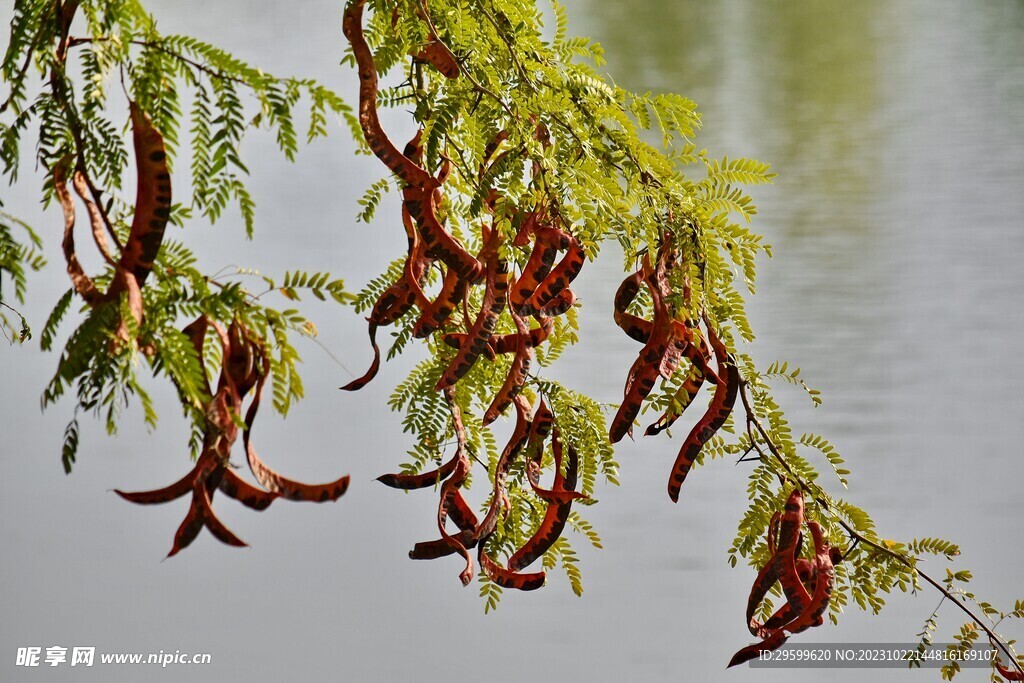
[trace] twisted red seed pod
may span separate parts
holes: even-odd
[[[314,485],[295,481],[284,477],[265,465],[259,458],[250,440],[252,427],[260,402],[264,385],[270,373],[270,360],[262,351],[258,350],[262,360],[262,371],[257,382],[252,402],[246,414],[243,441],[251,471],[261,486],[270,491],[290,500],[316,502],[335,501],[345,493],[349,485],[350,478],[347,474],[332,482]]]
[[[358,116],[363,133],[371,150],[390,170],[408,185],[429,191],[441,184],[423,169],[405,156],[396,148],[381,128],[377,112],[378,75],[372,53],[363,35],[362,18],[365,0],[352,0],[345,9],[343,17],[343,32],[352,46],[357,65],[360,82]]]
[[[731,413],[738,393],[740,376],[735,361],[730,358],[726,348],[708,323],[708,331],[718,364],[718,373],[723,379],[717,386],[713,399],[707,411],[691,431],[678,454],[671,473],[668,486],[669,497],[677,503],[681,486],[694,462],[699,455],[705,443],[710,440],[726,421]]]
[[[572,499],[557,503],[549,503],[542,521],[533,535],[508,561],[508,567],[513,571],[518,571],[529,565],[544,554],[561,535],[571,511]],[[566,475],[562,476],[559,470],[559,461],[561,457],[561,444],[558,431],[555,427],[552,434],[552,442],[556,460],[554,481],[552,489],[556,491],[573,492],[576,485],[578,465],[578,457],[574,448],[570,445],[567,450]]]
[[[512,317],[517,329],[518,343],[510,369],[504,382],[483,417],[483,425],[486,426],[496,420],[520,393],[525,382],[530,366],[533,355],[529,327],[526,321],[521,317],[513,313]]]
[[[452,386],[472,368],[479,356],[485,349],[498,320],[500,314],[506,303],[508,284],[508,275],[507,262],[494,255],[491,259],[488,267],[486,288],[480,310],[467,338],[466,343],[462,345],[439,380],[435,388],[439,390]]]
[[[133,220],[120,262],[121,267],[135,277],[141,288],[151,271],[162,242],[171,209],[171,183],[163,138],[146,113],[134,102],[129,102],[137,171],[137,193]]]

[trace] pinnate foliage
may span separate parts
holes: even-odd
[[[833,622],[850,603],[877,613],[892,590],[916,591],[922,587],[918,565],[959,555],[954,543],[931,537],[901,543],[880,537],[870,516],[850,501],[831,496],[815,465],[826,461],[844,489],[850,474],[832,442],[814,432],[796,436],[771,388],[780,382],[801,388],[817,406],[821,397],[784,361],[760,371],[741,346],[754,340],[743,292],[755,293],[758,255],[771,256],[771,247],[749,227],[758,210],[743,187],[773,182],[769,165],[752,159],[714,159],[693,142],[701,123],[695,103],[681,95],[628,92],[603,76],[603,48],[588,39],[570,36],[565,8],[552,1],[553,27],[535,3],[492,0],[476,3],[433,0],[428,5],[417,0],[372,0],[365,32],[384,82],[376,104],[410,110],[423,134],[423,164],[431,174],[450,162],[443,217],[449,230],[474,253],[482,247],[482,219],[511,239],[520,209],[542,203],[553,208],[592,262],[609,239],[620,247],[629,273],[669,235],[689,258],[685,281],[693,296],[673,305],[714,322],[741,372],[745,416],[737,413],[705,447],[697,465],[727,457],[749,461],[748,504],[727,559],[761,568],[770,556],[765,538],[772,516],[798,481],[810,502],[808,517],[821,522],[832,544],[845,549],[829,614]],[[101,207],[112,236],[125,241],[134,205],[122,192],[131,153],[123,132],[125,96],[145,110],[163,136],[171,162],[182,147],[190,149],[189,191],[176,193],[170,222],[183,227],[199,216],[217,222],[234,206],[250,237],[255,229],[255,201],[246,188],[241,142],[252,128],[268,128],[286,158],[294,160],[300,143],[328,134],[332,117],[345,121],[362,153],[370,154],[358,120],[342,98],[311,80],[275,77],[195,37],[160,35],[155,21],[136,0],[100,0],[83,4],[70,39],[58,15],[72,4],[41,0],[16,0],[2,73],[6,89],[0,109],[0,164],[10,182],[17,180],[26,140],[36,140],[36,161],[46,170],[70,159],[105,199]],[[179,328],[199,315],[220,322],[240,319],[268,348],[274,408],[284,414],[304,393],[293,334],[315,336],[316,327],[295,309],[269,308],[265,295],[296,301],[305,293],[366,312],[403,270],[400,258],[353,296],[330,274],[289,271],[280,280],[263,276],[264,291],[249,290],[252,272],[206,274],[184,242],[167,240],[142,295],[147,314],[126,344],[115,344],[117,321],[131,320],[124,297],[92,308],[67,338],[43,404],[74,392],[77,404],[64,438],[62,461],[69,472],[77,454],[79,412],[93,412],[113,431],[128,400],[137,398],[150,425],[157,420],[138,370],[142,367],[173,382],[195,434],[201,434],[208,368],[217,361],[215,344],[202,359]],[[544,397],[566,442],[580,455],[581,504],[594,503],[602,483],[616,484],[618,470],[604,420],[609,407],[542,374],[579,339],[575,309],[557,322],[523,393],[533,402]],[[449,409],[434,386],[455,352],[436,335],[425,341],[426,356],[396,387],[389,402],[413,440],[403,472],[416,473],[444,462],[455,436]],[[465,419],[479,480],[494,476],[504,425],[480,426],[479,418],[504,379],[510,361],[477,364],[457,385],[455,399]],[[543,511],[518,465],[509,475],[508,510],[486,545],[493,556],[510,553],[538,527]],[[0,274],[12,281],[14,298],[23,302],[26,270],[43,267],[38,241],[30,228],[0,212]],[[993,625],[1024,615],[1022,604],[1004,614],[966,590],[970,572],[950,570],[941,586],[950,597],[975,604]],[[408,55],[416,55],[435,31],[457,57],[462,78],[449,79]],[[567,536],[561,536],[542,558],[544,568],[562,567],[575,594],[584,591],[577,555]],[[387,175],[372,183],[359,202],[358,220],[369,224],[395,181]],[[77,301],[71,289],[57,302],[39,337],[49,349]],[[647,409],[669,410],[689,370],[684,366],[652,394]],[[396,324],[389,358],[409,347],[415,315],[407,315]],[[445,331],[465,331],[482,298],[474,291]],[[595,547],[601,547],[600,535],[576,508],[567,525]],[[481,573],[485,612],[496,608],[503,590]],[[486,150],[500,130],[508,137],[501,148],[509,152],[485,167]],[[981,636],[976,624],[966,623],[954,637],[965,648]],[[525,265],[526,251],[510,246],[501,251],[517,271]],[[649,318],[652,302],[641,293],[630,310]],[[515,332],[510,315],[503,311],[495,333]],[[110,264],[94,281],[105,288],[115,275]],[[936,630],[937,612],[926,621],[922,643]],[[541,466],[550,474],[555,459],[545,450]],[[300,108],[309,122],[304,131],[295,124]],[[539,122],[550,132],[546,142],[537,135]],[[54,199],[52,182],[45,184],[42,196]],[[437,273],[430,273],[425,286],[437,286]]]

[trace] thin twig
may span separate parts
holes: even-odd
[[[8,309],[20,318],[22,329],[22,339],[24,336],[24,332],[27,328],[27,322],[24,316],[17,310],[1,300],[0,301],[0,305]],[[9,337],[3,325],[0,325],[0,331],[12,346],[14,344],[14,340]]]
[[[123,247],[118,238],[108,215],[101,202],[101,194],[93,182],[89,174],[85,156],[86,145],[82,133],[82,127],[72,102],[67,93],[64,80],[67,52],[72,45],[73,40],[66,35],[69,26],[65,25],[61,31],[61,37],[56,50],[54,64],[50,72],[50,85],[55,99],[60,103],[74,140],[76,149],[76,169],[82,174],[93,200],[102,216],[104,225],[109,235],[119,251],[123,251]],[[58,2],[58,13],[63,14],[62,10]]]
[[[136,39],[128,41],[128,44],[149,48],[163,53],[213,78],[252,87],[250,83],[239,77],[231,76],[202,63],[198,62],[172,50],[157,42]],[[79,37],[69,39],[67,47],[70,48],[85,44],[111,41],[113,37],[105,36],[91,38]]]

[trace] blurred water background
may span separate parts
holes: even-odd
[[[600,490],[601,504],[587,511],[604,538],[605,551],[581,550],[586,592],[578,600],[560,574],[535,594],[506,594],[497,613],[485,616],[475,589],[458,585],[456,562],[411,563],[405,556],[414,541],[433,536],[434,495],[401,495],[371,481],[400,462],[409,443],[384,401],[413,358],[387,364],[376,381],[355,397],[335,389],[349,378],[319,347],[306,343],[307,398],[284,423],[264,414],[256,438],[264,459],[296,478],[318,481],[349,471],[354,485],[338,503],[324,506],[279,504],[259,516],[232,503],[217,510],[252,547],[233,551],[204,534],[186,553],[161,563],[187,504],[134,508],[109,490],[153,488],[177,479],[188,467],[186,430],[169,391],[157,391],[162,418],[156,433],[146,433],[137,410],[128,414],[116,439],[85,418],[78,466],[66,477],[59,464],[61,433],[72,411],[67,401],[41,415],[37,399],[57,360],[37,347],[0,348],[0,679],[97,681],[446,680],[454,675],[485,676],[491,681],[542,680],[864,680],[867,671],[723,671],[732,652],[750,641],[742,618],[753,569],[728,569],[726,553],[745,502],[745,466],[719,461],[690,478],[679,506],[668,501],[663,485],[681,439],[645,439],[619,448],[622,486]],[[1024,405],[1021,401],[1024,273],[1024,5],[1017,1],[791,2],[625,2],[569,1],[573,30],[603,43],[615,82],[631,90],[677,91],[697,101],[706,125],[696,141],[716,156],[749,156],[773,163],[778,181],[757,191],[757,227],[775,247],[775,260],[761,262],[759,292],[749,303],[759,340],[749,349],[760,362],[789,359],[826,398],[815,410],[798,391],[780,390],[795,430],[820,432],[836,442],[854,472],[847,497],[872,512],[883,535],[895,538],[942,535],[959,543],[979,596],[1001,606],[1021,597],[1020,483],[1024,474]],[[344,130],[285,163],[266,136],[245,142],[258,210],[255,243],[243,243],[241,222],[234,216],[213,228],[196,221],[184,235],[210,272],[230,263],[279,274],[287,267],[333,271],[355,288],[379,272],[404,245],[395,201],[386,201],[372,226],[354,223],[355,201],[382,169],[374,159],[355,158]],[[355,102],[355,73],[340,67],[340,1],[148,2],[164,30],[203,37],[274,73],[317,77]],[[559,363],[557,376],[602,400],[615,401],[637,347],[611,324],[611,296],[621,276],[615,253],[582,274],[583,342]],[[16,669],[15,649],[32,645],[94,645],[103,652],[211,652],[211,666]],[[928,591],[916,598],[895,595],[881,618],[849,609],[838,627],[812,629],[802,642],[908,642],[939,600]],[[39,179],[26,172],[17,190],[4,189],[6,208],[45,232],[52,264],[32,282],[29,306],[36,331],[67,283],[55,253],[61,218],[37,205]],[[325,345],[358,372],[368,360],[363,321],[352,312],[309,306]],[[937,680],[937,673],[888,670],[870,674],[881,680]],[[397,113],[384,121],[397,132],[407,125]],[[946,607],[945,626],[959,625],[959,615]],[[927,567],[943,576],[943,562],[933,559]],[[988,680],[969,670],[963,680]]]

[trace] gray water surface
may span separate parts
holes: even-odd
[[[622,486],[599,491],[601,504],[587,511],[604,538],[605,551],[581,549],[586,593],[578,600],[559,574],[541,592],[506,595],[497,613],[485,616],[475,589],[458,585],[456,561],[412,563],[405,556],[412,542],[435,535],[433,494],[401,495],[372,481],[399,463],[410,443],[384,401],[414,357],[387,364],[375,382],[354,397],[335,389],[349,378],[319,347],[305,344],[307,399],[282,423],[265,411],[254,437],[263,458],[289,475],[315,482],[350,472],[351,490],[334,505],[277,504],[262,515],[225,503],[217,511],[252,547],[229,550],[204,533],[186,553],[161,563],[187,503],[145,508],[125,504],[108,490],[151,488],[176,480],[188,468],[187,433],[170,392],[157,388],[162,418],[156,433],[146,433],[137,410],[126,415],[118,439],[84,418],[80,461],[69,478],[59,468],[61,434],[72,410],[67,401],[41,415],[37,399],[57,360],[34,346],[0,349],[0,578],[0,681],[437,680],[479,675],[490,680],[865,680],[864,671],[722,671],[732,652],[750,641],[742,617],[754,571],[728,568],[725,555],[745,500],[745,468],[720,460],[691,478],[679,506],[667,499],[663,486],[680,437],[626,443],[618,450]],[[835,441],[854,473],[847,497],[871,511],[883,535],[895,538],[942,535],[961,544],[978,596],[1004,606],[1021,597],[1020,483],[1024,474],[1024,361],[1021,356],[1024,235],[1024,5],[1018,2],[671,2],[620,3],[576,0],[567,3],[574,30],[603,42],[615,82],[632,90],[678,91],[697,101],[706,124],[697,142],[717,156],[752,156],[772,163],[780,177],[754,193],[760,208],[756,226],[775,247],[776,259],[761,261],[759,291],[749,305],[760,339],[748,349],[761,362],[788,359],[825,395],[825,405],[813,410],[801,392],[779,389],[795,430],[821,433]],[[197,222],[183,234],[210,271],[231,263],[279,274],[286,267],[333,271],[356,288],[378,273],[404,244],[394,200],[386,202],[372,226],[354,223],[355,200],[382,169],[374,159],[354,158],[343,129],[286,164],[263,137],[245,143],[258,210],[256,242],[245,244],[235,216],[212,228]],[[272,72],[316,77],[355,102],[355,74],[341,68],[340,2],[161,2],[148,2],[166,32],[187,32],[216,43]],[[602,400],[615,401],[637,347],[612,325],[610,300],[622,273],[612,252],[580,275],[584,340],[553,372]],[[16,669],[16,647],[93,645],[102,652],[210,652],[210,666]],[[802,634],[802,642],[909,642],[939,599],[927,592],[916,599],[897,595],[880,618],[849,609],[840,624]],[[310,306],[325,345],[357,372],[369,361],[364,322],[353,312]],[[40,227],[54,255],[61,218],[38,207],[38,180],[26,173],[16,192],[3,191],[8,210]],[[59,262],[32,281],[33,327],[67,286]],[[936,672],[872,671],[874,680],[937,680]],[[385,121],[399,140],[405,123],[398,113]],[[960,625],[947,607],[945,626]],[[962,680],[987,680],[976,670]]]

